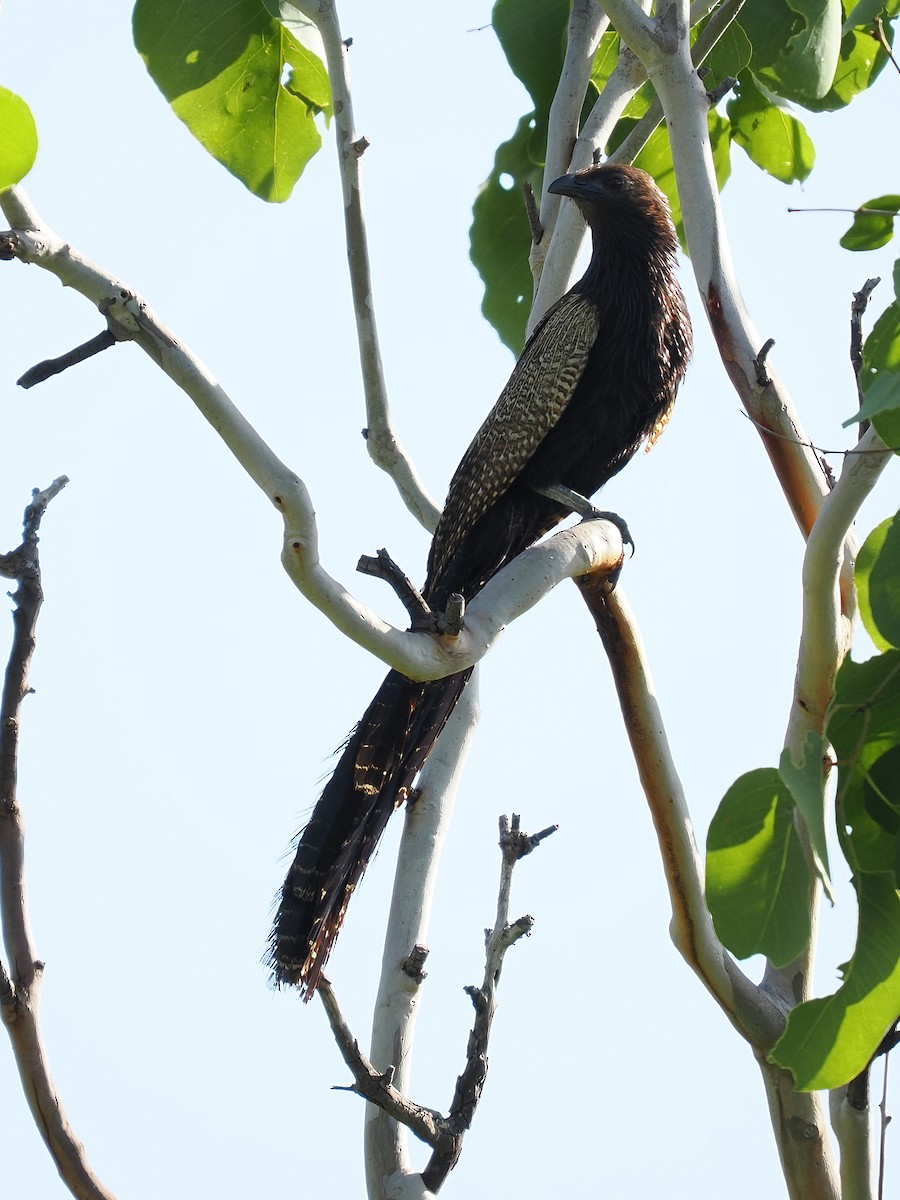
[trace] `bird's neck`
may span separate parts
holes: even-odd
[[[572,289],[591,298],[603,296],[612,290],[620,292],[625,281],[639,281],[643,287],[649,287],[652,293],[663,292],[672,276],[676,245],[671,239],[662,237],[652,238],[633,236],[600,228],[592,228],[592,256],[585,273]]]

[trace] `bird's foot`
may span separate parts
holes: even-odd
[[[558,484],[533,488],[535,492],[559,503],[585,520],[605,519],[614,524],[619,531],[624,545],[630,547],[633,556],[635,545],[626,522],[617,514],[596,508],[589,499],[564,485]]]

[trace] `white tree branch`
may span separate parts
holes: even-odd
[[[857,1107],[848,1100],[848,1086],[833,1090],[829,1095],[830,1116],[840,1152],[841,1200],[876,1200],[876,1191],[872,1129],[872,1106],[868,1103],[862,1108]]]
[[[393,895],[385,938],[381,976],[374,1010],[370,1058],[379,1071],[394,1067],[394,1080],[399,1092],[410,1094],[414,1031],[423,977],[409,961],[416,947],[427,947],[428,930],[442,847],[451,819],[458,786],[478,717],[477,674],[476,670],[429,757],[418,781],[418,796],[405,810],[405,826],[396,868]],[[430,1195],[409,1160],[406,1129],[376,1105],[367,1106],[365,1134],[367,1183],[370,1200],[393,1200],[398,1196]]]
[[[520,557],[493,580],[469,607],[464,631],[455,639],[397,630],[358,601],[320,566],[314,508],[304,483],[275,455],[203,364],[155,315],[144,300],[111,274],[85,258],[44,225],[20,189],[10,189],[0,195],[0,205],[14,229],[4,237],[18,259],[46,269],[99,307],[116,339],[134,341],[187,394],[246,471],[281,513],[284,523],[283,563],[294,584],[337,628],[386,663],[415,679],[439,678],[465,669],[483,657],[505,626],[534,605],[561,580],[589,570],[614,569],[622,555],[621,535],[614,525],[601,521],[587,522],[558,534]]]
[[[409,510],[429,532],[434,532],[441,508],[428,493],[399,439],[391,416],[377,330],[362,195],[360,160],[368,144],[364,138],[358,138],[355,128],[349,75],[348,48],[344,41],[334,0],[291,0],[314,23],[322,36],[332,94],[339,168],[342,183],[348,260],[367,415],[366,438],[368,451],[373,461],[392,478]]]

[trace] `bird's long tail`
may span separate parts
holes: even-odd
[[[276,984],[298,985],[307,1000],[313,995],[353,893],[379,841],[394,808],[407,799],[414,780],[454,708],[470,676],[471,670],[438,680],[419,683],[391,670],[346,745],[336,767],[298,840],[295,856],[283,886],[269,943],[268,960]]]

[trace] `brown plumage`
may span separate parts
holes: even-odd
[[[442,611],[451,592],[471,599],[499,569],[569,514],[564,506],[534,490],[558,484],[590,497],[631,458],[643,440],[655,441],[666,422],[691,353],[691,326],[674,270],[678,244],[665,198],[651,178],[634,167],[604,164],[558,179],[549,190],[574,199],[590,226],[594,250],[584,277],[547,313],[529,339],[504,390],[457,467],[431,547],[423,594],[435,611]],[[276,983],[299,985],[307,999],[313,994],[355,888],[394,808],[406,797],[472,672],[419,684],[392,670],[348,741],[335,770],[300,837],[281,895],[269,946],[269,960]]]

